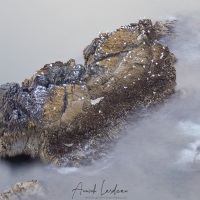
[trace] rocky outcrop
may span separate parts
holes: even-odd
[[[17,200],[26,198],[32,196],[36,195],[39,196],[43,196],[44,194],[44,192],[41,183],[37,180],[32,180],[30,181],[29,181],[17,183],[14,186],[11,190],[5,190],[4,192],[0,193],[0,200]]]
[[[170,21],[171,20],[167,20],[165,21],[157,21],[154,26],[156,32],[157,38],[167,37],[175,36],[174,27],[175,29],[174,25],[176,20]]]
[[[75,60],[71,59],[67,63],[57,62],[46,65],[35,73],[32,78],[24,81],[21,85],[14,83],[8,83],[0,86],[0,155],[3,157],[10,157],[22,154],[29,155],[32,157],[39,157],[45,162],[49,162],[61,165],[77,166],[86,162],[101,157],[109,146],[106,145],[118,135],[116,131],[119,125],[119,120],[129,112],[133,112],[140,108],[148,107],[162,101],[169,95],[173,93],[176,82],[176,73],[173,65],[176,60],[173,54],[169,51],[168,47],[162,45],[158,40],[162,35],[166,35],[166,30],[171,31],[169,23],[156,23],[154,26],[150,20],[140,20],[139,23],[133,23],[127,26],[123,26],[115,31],[108,33],[100,33],[99,37],[94,39],[91,44],[86,47],[83,52],[85,63],[84,65],[76,64]]]

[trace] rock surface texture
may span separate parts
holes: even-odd
[[[43,190],[41,183],[37,180],[33,180],[29,181],[17,183],[14,186],[11,190],[5,190],[4,192],[0,193],[0,200],[15,200],[26,199],[31,196],[37,195],[42,196],[44,195]]]
[[[36,71],[32,78],[24,81],[21,86],[16,83],[8,83],[0,86],[0,155],[3,157],[11,157],[23,154],[33,157],[39,157],[42,161],[59,165],[78,166],[86,161],[99,158],[103,155],[107,148],[106,144],[115,138],[115,133],[110,133],[106,131],[108,127],[115,127],[118,119],[126,114],[130,111],[135,111],[140,108],[146,108],[152,105],[163,101],[166,97],[174,92],[174,88],[176,84],[176,72],[174,66],[176,60],[173,54],[169,51],[168,47],[164,46],[158,41],[162,36],[166,36],[171,31],[169,22],[157,22],[154,26],[150,20],[141,20],[137,23],[134,23],[120,28],[115,31],[108,33],[100,33],[98,38],[94,39],[91,44],[86,47],[83,52],[85,63],[84,65],[76,64],[75,60],[71,59],[67,63],[57,62],[45,65],[42,69]]]

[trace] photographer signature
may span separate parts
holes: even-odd
[[[105,188],[105,180],[104,179],[100,187],[98,191],[97,184],[93,184],[95,185],[91,188],[87,189],[84,188],[83,182],[79,182],[77,186],[72,191],[73,193],[72,198],[73,200],[74,196],[78,194],[81,195],[84,193],[89,193],[94,195],[95,194],[100,194],[102,196],[106,194],[108,194],[112,195],[128,193],[128,190],[126,189],[120,189],[118,188],[118,184],[114,184],[116,185],[114,187],[110,189],[109,187],[109,189]]]

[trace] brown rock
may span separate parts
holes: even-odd
[[[0,138],[0,152],[1,156],[13,156],[24,154],[34,157],[38,156],[45,162],[50,162],[60,165],[76,166],[100,157],[104,155],[112,141],[119,137],[120,124],[123,123],[123,117],[127,116],[127,112],[135,112],[141,108],[145,108],[163,101],[166,97],[174,92],[174,88],[176,84],[176,73],[173,65],[176,60],[173,54],[169,51],[168,47],[163,46],[158,40],[161,36],[165,36],[168,32],[163,27],[167,24],[159,22],[154,26],[150,20],[140,20],[138,24],[132,24],[120,28],[110,33],[102,33],[96,38],[84,50],[85,66],[76,64],[75,60],[71,59],[67,63],[57,62],[45,65],[42,69],[38,70],[28,82],[28,88],[23,88],[12,84],[0,87],[0,110],[2,115]],[[168,23],[166,27],[170,28]]]

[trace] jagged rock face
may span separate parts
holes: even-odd
[[[166,34],[166,30],[170,31],[169,23],[157,23],[153,26],[151,20],[140,20],[138,24],[132,24],[122,27],[111,33],[101,33],[98,38],[94,39],[91,44],[84,49],[85,66],[81,65],[77,65],[73,59],[69,60],[67,63],[57,62],[45,65],[41,70],[38,70],[30,80],[25,80],[20,87],[18,84],[5,84],[0,87],[0,108],[1,112],[0,117],[0,152],[1,156],[14,156],[22,154],[26,154],[34,157],[39,156],[43,161],[48,162],[65,165],[78,165],[88,158],[99,157],[100,152],[107,148],[105,144],[114,137],[112,134],[105,134],[103,130],[107,127],[111,127],[114,122],[131,110],[133,111],[139,108],[146,107],[160,102],[167,96],[173,93],[176,82],[176,73],[173,65],[176,60],[174,56],[168,48],[159,43],[157,39]]]

